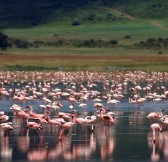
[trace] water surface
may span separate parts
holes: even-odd
[[[0,161],[24,161],[26,162],[35,161],[101,161],[127,162],[134,161],[132,162],[168,161],[168,156],[167,147],[168,143],[167,128],[161,133],[156,133],[156,143],[153,143],[152,138],[152,133],[150,129],[151,122],[145,117],[152,111],[160,111],[160,109],[164,109],[166,114],[168,110],[167,103],[167,99],[156,102],[146,100],[143,105],[130,105],[128,98],[134,93],[129,89],[137,84],[145,87],[148,85],[152,85],[151,92],[156,92],[160,94],[164,93],[160,86],[167,86],[167,81],[168,79],[166,74],[162,75],[162,79],[160,82],[159,80],[160,73],[154,78],[152,74],[148,74],[142,73],[144,77],[134,75],[130,77],[130,71],[129,75],[109,74],[101,76],[98,74],[91,73],[91,76],[95,79],[88,81],[96,84],[97,86],[87,87],[88,83],[84,80],[76,82],[76,92],[80,87],[82,82],[83,86],[88,88],[88,91],[96,90],[104,94],[113,93],[110,91],[115,90],[121,82],[123,88],[121,91],[124,96],[117,105],[108,104],[106,100],[102,99],[102,104],[111,111],[113,111],[117,120],[115,124],[110,127],[99,122],[94,125],[94,130],[93,132],[89,126],[86,134],[86,128],[78,125],[74,125],[70,131],[65,133],[63,140],[58,140],[59,133],[59,129],[57,126],[43,125],[43,138],[41,143],[38,133],[31,129],[27,136],[26,124],[22,128],[22,120],[13,115],[9,107],[14,103],[11,96],[0,96],[0,111],[4,111],[10,117],[9,121],[13,122],[13,131],[10,131],[7,137],[5,137],[1,129],[0,134]],[[83,117],[87,115],[97,114],[97,109],[93,106],[95,102],[92,94],[88,100],[86,101],[87,105],[86,107],[79,107],[79,103],[74,103],[74,110],[76,110],[78,116]],[[58,80],[52,72],[52,77],[56,79],[50,82],[52,86],[51,89],[59,88],[63,91],[67,88],[73,88],[75,75],[71,78],[70,73],[59,80],[59,85],[56,81]],[[16,90],[24,88],[26,85],[37,87],[43,86],[43,82],[38,81],[35,86],[33,82],[26,82],[18,83],[15,81],[11,83],[4,81],[4,88]],[[39,108],[39,104],[45,104],[41,98],[38,98],[34,101],[25,101],[18,104],[24,108],[28,105],[32,106],[34,111],[41,114],[43,110]],[[59,111],[66,112],[71,112],[69,106],[69,102],[65,97],[55,99],[64,106]],[[139,91],[135,94],[144,97],[150,92],[144,91]],[[12,76],[20,77],[21,74],[12,75]],[[35,72],[31,76],[35,80]],[[102,78],[105,80],[106,84],[101,82]],[[45,74],[45,79],[51,75],[51,72],[49,76]],[[39,74],[38,78],[41,80],[43,79]],[[56,112],[52,111],[52,115],[54,116]],[[70,81],[65,79],[70,76]],[[124,86],[124,82],[128,82],[126,86]],[[31,77],[26,75],[26,79]],[[63,73],[59,73],[59,77]],[[62,83],[66,81],[66,85]],[[31,91],[29,95],[33,95]],[[113,90],[111,87],[114,85]],[[94,81],[97,79],[98,77],[98,81]],[[77,79],[80,80],[79,76]]]

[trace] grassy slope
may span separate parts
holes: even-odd
[[[8,28],[3,31],[11,37],[24,39],[31,41],[40,40],[53,41],[59,39],[73,40],[96,39],[108,40],[117,39],[121,45],[131,45],[140,41],[143,41],[149,38],[159,38],[157,37],[167,38],[168,24],[164,19],[138,18],[141,16],[137,16],[138,10],[134,14],[131,4],[135,5],[135,1],[128,1],[130,2],[119,6],[118,4],[112,7],[92,6],[88,6],[87,10],[83,6],[72,12],[68,11],[62,15],[60,10],[51,14],[56,16],[48,19],[51,22],[37,25],[33,27],[15,28]],[[64,69],[74,69],[99,67],[104,68],[123,67],[121,68],[131,70],[135,69],[148,70],[164,70],[168,69],[168,66],[166,62],[168,53],[166,49],[136,49],[124,48],[119,46],[114,48],[75,48],[71,47],[57,48],[44,46],[39,48],[19,49],[9,49],[6,51],[1,51],[0,60],[1,69],[7,69],[7,67],[11,70],[15,70],[23,68],[27,70],[36,69],[44,67],[54,68],[57,67],[64,67]],[[81,22],[81,26],[72,26],[71,24],[75,19]],[[146,8],[147,5],[151,6],[151,4],[144,1],[141,5],[141,10]],[[131,39],[124,39],[124,35],[130,35]],[[164,56],[157,55],[160,50],[163,52]],[[51,55],[60,56],[60,55],[65,57],[50,57]],[[62,19],[58,19],[58,14],[60,14]],[[27,56],[33,55],[35,57],[24,57]],[[88,59],[88,55],[92,57],[92,59]],[[8,57],[12,54],[15,57]],[[137,59],[132,59],[134,55]],[[152,60],[153,56],[157,59]],[[48,57],[42,57],[46,54]],[[147,55],[152,57],[146,58]],[[57,37],[53,35],[57,33]],[[118,56],[121,58],[114,58]],[[77,56],[79,55],[83,58]],[[125,56],[128,58],[123,58]],[[74,57],[75,54],[76,60]],[[140,2],[136,3],[136,5]]]

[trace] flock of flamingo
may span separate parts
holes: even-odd
[[[124,98],[128,99],[129,104],[137,110],[144,106],[144,103],[154,102],[158,103],[168,99],[168,92],[167,87],[163,85],[163,81],[166,84],[168,80],[168,73],[164,72],[150,72],[150,73],[139,71],[107,72],[91,72],[87,71],[67,72],[60,71],[58,72],[53,71],[49,72],[22,72],[18,71],[14,72],[6,71],[8,72],[0,72],[0,97],[9,97],[12,101],[11,107],[4,111],[0,111],[0,129],[4,132],[4,136],[8,136],[9,131],[15,129],[12,122],[10,122],[10,117],[5,112],[12,112],[14,116],[21,119],[22,133],[26,127],[26,135],[29,136],[29,130],[33,129],[39,134],[41,144],[43,140],[43,129],[44,125],[50,125],[55,127],[59,132],[58,138],[61,142],[64,138],[66,130],[70,130],[75,124],[86,129],[86,134],[90,131],[94,132],[94,128],[95,124],[106,125],[108,128],[112,126],[117,122],[117,118],[115,115],[115,110],[118,104],[122,104]],[[162,131],[165,126],[168,125],[168,115],[164,115],[163,109],[161,112],[151,112],[147,117],[151,122],[150,128],[153,130],[153,140],[155,143],[155,132],[158,130]],[[94,101],[95,114],[82,117],[78,116],[78,110],[87,106],[88,99]],[[39,109],[43,111],[41,114],[36,112],[33,108],[33,104],[37,99],[44,103],[39,105]],[[69,104],[69,112],[64,112],[61,110],[63,106],[60,100],[67,100]],[[22,106],[26,103],[26,107]],[[74,107],[78,104],[78,108]],[[111,107],[107,107],[107,105],[111,105]]]

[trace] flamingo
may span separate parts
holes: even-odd
[[[26,109],[30,109],[29,114],[30,112],[30,117],[28,118],[36,119],[40,118],[44,118],[49,112],[45,112],[47,113],[45,114],[46,113],[40,114],[33,112],[33,110],[32,106],[28,105],[27,107],[26,105]]]
[[[95,97],[94,102],[102,102],[102,100],[98,98],[96,98]]]
[[[111,99],[107,101],[107,103],[112,105],[114,107],[121,102],[115,99]]]
[[[5,114],[4,111],[0,111],[0,116],[3,116]]]
[[[25,118],[27,123],[27,121],[30,116],[27,110],[25,108],[24,110],[16,111],[16,115],[17,117],[22,119],[22,133],[23,135],[24,127],[24,120]]]
[[[9,116],[5,115],[4,112],[0,112],[0,122],[2,123],[3,122],[7,122],[9,120]]]
[[[156,150],[157,150],[156,147],[156,143],[153,143],[152,146],[151,159],[151,161],[155,162],[154,161],[156,162],[157,160],[158,162],[160,157],[159,154]]]
[[[11,122],[7,122],[9,123],[2,123],[1,122],[0,127],[4,132],[4,133],[5,138],[8,134],[8,131],[11,130],[13,130],[13,127]]]
[[[59,111],[60,108],[64,106],[60,103],[58,102],[56,102],[54,101],[53,103],[45,105],[45,110],[46,108],[47,112],[51,112],[51,109],[55,110],[55,112]]]
[[[88,105],[85,103],[80,103],[78,106],[81,108],[86,107]]]
[[[152,122],[154,119],[158,119],[162,117],[163,117],[164,110],[162,109],[161,108],[160,112],[152,112],[147,115],[147,119],[150,119]]]
[[[36,96],[38,98],[39,97],[43,97],[45,95],[41,92],[34,91],[36,90],[34,88],[33,91],[33,96]]]
[[[161,117],[160,120],[162,124],[162,126],[163,128],[168,126],[168,115],[165,115]]]
[[[98,109],[102,109],[104,107],[102,103],[96,103],[98,102],[94,103],[94,105],[93,106]]]
[[[110,114],[114,114],[115,113],[111,113],[107,114],[108,113],[104,114],[102,109],[101,111],[100,109],[100,119],[105,122],[110,123],[115,123],[116,121],[116,120],[113,115]]]
[[[52,119],[48,116],[46,117],[45,118],[48,123],[48,124],[56,126],[56,125],[61,126],[61,124],[65,123],[65,121],[63,119],[62,121],[58,119]]]
[[[91,126],[93,132],[93,125],[97,119],[97,117],[93,115],[94,116],[87,116],[84,118],[80,117],[76,117],[76,115],[73,115],[73,120],[75,124],[80,124],[78,125],[86,127],[86,135],[88,131],[88,130],[87,126]]]
[[[143,105],[146,100],[146,98],[139,98],[137,99],[136,100],[136,101],[139,106],[140,109],[141,106],[145,106]]]
[[[160,121],[163,121],[168,120],[168,115],[163,115],[160,119]]]
[[[71,110],[74,109],[74,106],[71,104],[70,103],[69,107]]]
[[[46,98],[47,97],[43,97],[42,99],[44,103],[49,104],[47,103],[52,103],[52,101],[51,100]]]
[[[27,137],[29,134],[29,129],[32,129],[36,130],[39,135],[40,139],[40,144],[42,141],[42,132],[40,132],[44,129],[43,128],[41,123],[33,122],[29,121],[31,122],[27,122]]]
[[[22,109],[22,107],[16,104],[12,104],[14,105],[11,105],[10,110],[12,110],[15,116],[16,112],[20,112]]]
[[[58,106],[59,108],[64,106],[59,102],[55,102],[55,100],[52,104],[52,106]]]
[[[152,129],[153,137],[153,143],[157,142],[156,141],[156,131],[160,130],[158,131],[162,132],[162,125],[161,125],[157,123],[154,123],[150,125],[151,131]]]
[[[68,99],[71,105],[73,105],[78,102],[77,101],[75,98],[76,97],[70,96],[69,96]]]
[[[62,140],[63,138],[63,134],[66,129],[69,131],[71,127],[76,123],[72,121],[68,121],[70,122],[66,122],[61,125],[61,130],[58,138],[60,139],[58,140]]]
[[[134,107],[136,106],[134,105],[138,105],[138,108],[142,107],[140,106],[145,106],[143,104],[146,100],[146,98],[144,98],[136,97],[135,95],[133,96],[131,95],[129,99],[129,103],[135,106]]]
[[[39,109],[40,108],[44,111],[45,108],[46,110],[46,105],[39,105]]]
[[[69,121],[71,119],[72,115],[73,114],[63,112],[59,112],[55,115],[59,118],[63,118],[65,121]]]
[[[129,104],[133,105],[135,109],[135,106],[137,103],[136,99],[131,95],[129,98]]]
[[[92,115],[90,116],[86,116],[85,119],[87,120],[86,125],[87,126],[91,126],[91,130],[93,133],[94,129],[94,125],[97,121],[97,116],[96,115]]]

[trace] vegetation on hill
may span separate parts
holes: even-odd
[[[1,21],[0,28],[11,27],[30,27],[51,22],[71,21],[72,24],[79,25],[82,21],[82,23],[98,21],[112,21],[121,19],[122,15],[116,15],[110,10],[116,8],[123,12],[128,14],[132,16],[147,18],[167,18],[168,16],[167,7],[168,9],[168,4],[166,0],[147,0],[149,1],[144,0],[138,1],[140,0],[79,0],[39,0],[33,1],[35,0],[4,0],[6,1],[1,1],[0,6],[0,23]]]
[[[0,48],[2,49],[0,52],[0,69],[15,70],[29,70],[50,69],[56,69],[64,67],[68,69],[77,69],[81,67],[89,69],[91,67],[104,67],[108,68],[123,67],[126,69],[143,69],[154,70],[152,69],[163,70],[168,69],[167,61],[168,37],[167,33],[168,29],[168,24],[167,20],[168,16],[167,10],[168,6],[167,0],[80,0],[5,0],[0,3]],[[148,58],[143,56],[150,56]]]

